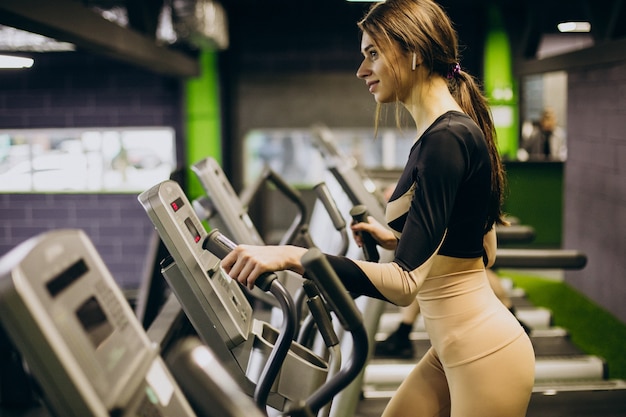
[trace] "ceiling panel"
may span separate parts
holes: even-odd
[[[21,28],[75,44],[88,49],[176,75],[188,76],[196,72],[193,50],[182,45],[164,46],[155,41],[154,32],[161,7],[169,1],[157,0],[84,0],[80,2],[69,0],[1,0],[0,5],[0,24]],[[368,7],[368,3],[350,3],[343,0],[220,0],[227,13],[233,50],[242,51],[320,48],[335,45],[339,48],[358,48],[358,34],[356,23],[363,15]],[[462,41],[469,45],[475,44],[487,27],[486,9],[495,4],[500,10],[516,54],[532,59],[542,34],[555,33],[557,23],[568,20],[587,20],[592,22],[592,33],[598,43],[623,37],[626,33],[626,7],[623,0],[528,0],[524,1],[502,0],[440,0],[441,4],[447,9],[459,32]],[[129,12],[129,28],[123,28],[99,18],[92,11],[93,6],[101,9],[125,7]],[[177,0],[192,2],[196,0]]]

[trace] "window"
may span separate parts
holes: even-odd
[[[173,129],[167,127],[159,128],[147,128],[138,127],[118,129],[91,128],[83,129],[50,129],[0,130],[0,192],[130,192],[143,191],[155,184],[168,178],[175,167],[175,137]]]
[[[567,157],[567,74],[564,70],[539,74],[535,74],[522,77],[522,86],[521,113],[522,123],[517,158],[521,161],[565,161]]]
[[[245,158],[244,163],[246,185],[254,182],[266,165],[291,184],[304,185],[314,185],[323,180],[326,167],[321,154],[317,149],[317,136],[313,130],[305,128],[299,129],[255,129],[248,132],[244,139]],[[327,130],[331,139],[342,156],[349,158],[362,169],[402,169],[412,146],[416,139],[416,133],[414,129],[403,130],[390,128],[380,130],[375,138],[373,129],[353,128],[336,128]]]

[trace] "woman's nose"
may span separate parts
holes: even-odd
[[[366,66],[366,61],[363,61],[357,70],[356,76],[359,78],[363,78],[370,74],[371,72],[367,65]]]

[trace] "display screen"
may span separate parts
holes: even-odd
[[[176,212],[184,205],[183,199],[179,197],[170,204],[175,213]]]
[[[113,327],[108,320],[97,299],[93,295],[76,310],[76,315],[83,327],[95,348],[98,348],[103,341],[112,333]]]
[[[80,259],[55,277],[46,283],[46,287],[51,296],[54,297],[63,291],[87,272],[88,268],[83,259]]]
[[[190,218],[185,219],[185,225],[186,225],[193,238],[196,243],[200,241],[201,237],[197,229],[194,225]]]

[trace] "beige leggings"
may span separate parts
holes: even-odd
[[[495,294],[498,298],[507,308],[511,308],[513,304],[502,284],[499,276],[491,269],[485,269],[489,282],[489,283]],[[413,325],[420,313],[420,307],[416,299],[411,304],[401,309],[401,322],[408,325]]]
[[[531,343],[526,334],[522,334],[510,344],[480,359],[461,365],[449,368],[444,368],[433,348],[429,350],[403,382],[385,409],[382,417],[525,417],[534,381],[534,355]]]

